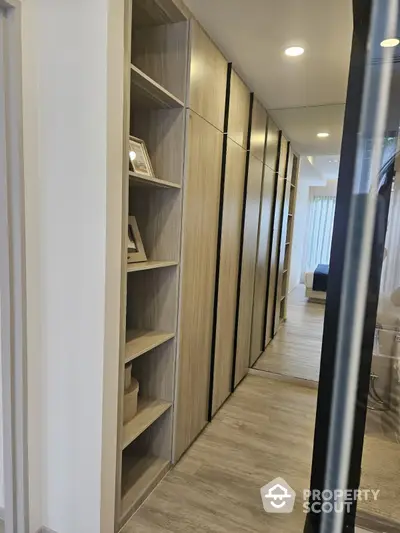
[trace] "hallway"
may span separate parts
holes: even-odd
[[[300,286],[292,292],[287,321],[256,365],[281,376],[269,377],[268,372],[257,370],[257,375],[248,375],[176,466],[169,471],[166,476],[123,529],[121,533],[176,533],[180,532],[257,533],[301,533],[305,518],[302,506],[302,491],[309,488],[317,394],[316,388],[293,382],[288,377],[318,380],[319,360],[322,332],[324,306],[307,302]],[[370,524],[371,515],[400,522],[398,480],[400,476],[400,456],[398,442],[368,432],[365,437],[361,489],[381,489],[379,501],[359,502],[358,510],[363,514],[363,525]],[[283,477],[298,494],[293,514],[265,514],[261,503],[260,488],[277,477]]]
[[[287,320],[270,343],[265,351],[254,364],[255,369],[272,373],[318,382],[319,374],[325,304],[309,302],[305,295],[305,286],[300,284],[288,296],[288,305]]]
[[[298,385],[288,384],[268,378],[249,375],[242,383],[174,469],[173,468],[123,529],[123,533],[200,532],[239,533],[250,532],[275,533],[280,530],[289,533],[300,533],[305,518],[301,498],[297,498],[294,512],[289,515],[266,515],[261,504],[260,488],[278,476],[284,477],[297,493],[308,487],[309,482],[316,399],[315,391]]]

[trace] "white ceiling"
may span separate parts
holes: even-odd
[[[343,103],[334,105],[309,107],[301,107],[270,111],[271,116],[289,137],[295,150],[300,154],[311,155],[327,155],[340,153],[343,125],[345,106]],[[317,138],[317,132],[326,132],[330,134],[328,138]]]
[[[226,0],[184,0],[188,7],[204,27],[237,71],[268,109],[301,108],[299,111],[272,113],[288,137],[295,142],[301,154],[321,154],[325,148],[327,153],[337,153],[340,146],[339,121],[343,119],[343,108],[324,108],[326,104],[341,104],[345,103],[352,31],[352,0],[346,0]],[[291,59],[284,54],[285,47],[299,45],[305,47],[305,55]],[[325,145],[315,136],[322,124],[334,133]],[[307,110],[311,106],[320,106],[316,109]]]

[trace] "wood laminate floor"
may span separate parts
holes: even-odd
[[[319,374],[325,305],[318,303],[310,303],[305,296],[305,285],[299,285],[289,294],[287,319],[267,348],[254,365],[255,369],[273,373],[318,382]]]
[[[242,383],[174,469],[170,471],[164,479],[123,529],[123,533],[202,532],[235,533],[274,533],[278,532],[301,533],[305,518],[302,508],[302,502],[298,497],[293,514],[287,515],[265,514],[261,503],[260,488],[280,475],[299,493],[309,484],[316,399],[315,391],[298,385],[284,383],[264,377],[248,376]]]
[[[256,376],[248,375],[181,460],[166,476],[123,529],[122,533],[192,533],[196,532],[237,533],[301,533],[304,522],[301,494],[309,485],[317,394],[317,390],[282,379],[274,379],[265,371]],[[400,445],[392,440],[375,433],[367,433],[365,440],[361,488],[381,489],[380,498],[375,502],[359,502],[359,511],[400,523]],[[297,376],[306,379],[318,379],[319,358],[324,307],[317,304],[304,304],[300,290],[292,292],[288,320],[279,333],[281,346],[281,361],[284,354],[308,361],[303,371],[294,363],[290,366],[275,366],[273,372],[283,374],[282,368],[297,369]],[[277,477],[283,477],[298,494],[293,513],[288,515],[266,514],[261,504],[260,488]],[[395,529],[378,527],[376,531],[398,531]]]

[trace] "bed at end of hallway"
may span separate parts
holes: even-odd
[[[326,295],[328,279],[329,271],[329,265],[319,264],[313,272],[309,272],[305,273],[306,296],[310,302],[315,302],[325,304],[326,300]]]

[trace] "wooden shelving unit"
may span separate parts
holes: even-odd
[[[123,432],[123,441],[122,448],[124,449],[128,446],[148,428],[152,424],[171,407],[172,403],[158,400],[140,400],[138,404],[138,410],[136,416],[131,421],[124,425]]]
[[[292,162],[291,166],[288,170],[287,180],[290,185],[287,190],[288,198],[288,210],[286,232],[286,240],[284,262],[284,267],[282,281],[280,308],[280,320],[285,320],[287,316],[287,297],[289,286],[290,264],[293,237],[294,221],[294,214],[296,199],[298,174],[299,170],[299,159],[297,155],[293,154]]]
[[[174,338],[176,333],[171,333],[142,330],[134,330],[132,331],[128,331],[126,335],[125,356],[125,365],[138,357]]]
[[[137,263],[128,264],[127,269],[127,273],[133,272],[137,272],[146,270],[150,270],[171,267],[179,265],[177,261],[155,261],[149,260],[149,261]]]
[[[129,177],[135,184],[144,186],[153,187],[169,188],[178,189],[182,189],[180,184],[164,180],[158,178],[152,177],[143,176],[133,172],[129,172]]]
[[[132,100],[135,104],[145,108],[184,108],[184,103],[140,70],[140,69],[133,65],[131,65],[132,93]]]
[[[172,448],[177,342],[176,338],[179,288],[185,130],[186,124],[185,108],[188,55],[188,21],[179,0],[126,0],[125,69],[125,108],[126,174],[123,198],[123,225],[128,226],[128,217],[135,215],[147,257],[145,262],[123,265],[122,299],[120,367],[119,418],[118,438],[120,458],[117,470],[116,520],[115,531],[119,530],[168,470],[172,461]],[[128,140],[130,135],[145,141],[154,172],[152,177],[143,176],[129,170]],[[139,384],[138,408],[135,416],[124,423],[125,375],[128,368]]]

